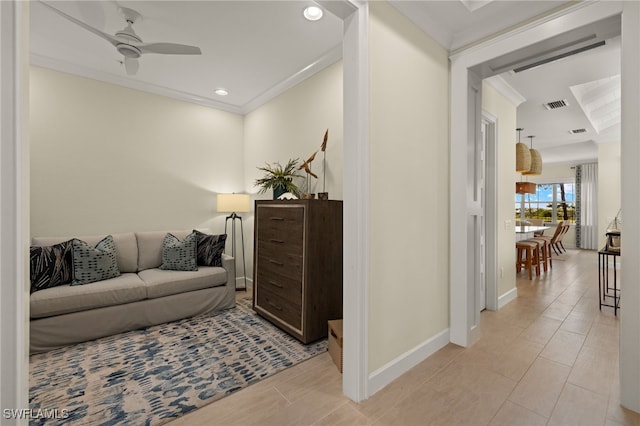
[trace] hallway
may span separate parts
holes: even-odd
[[[554,258],[553,270],[529,282],[524,271],[518,275],[518,298],[497,312],[484,311],[481,316],[481,340],[471,348],[465,349],[449,344],[363,403],[356,404],[342,396],[340,375],[327,354],[323,354],[172,422],[173,426],[185,424],[338,425],[427,425],[640,425],[640,416],[619,406],[619,370],[618,366],[619,322],[611,307],[598,311],[598,263],[596,251],[569,250],[566,254]]]

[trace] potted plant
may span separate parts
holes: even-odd
[[[300,191],[298,187],[294,182],[294,178],[303,177],[295,171],[300,159],[290,159],[284,167],[278,162],[270,164],[268,163],[262,167],[258,167],[259,170],[265,173],[264,177],[255,180],[254,184],[260,187],[259,194],[265,193],[269,189],[273,189],[273,199],[277,199],[281,195],[287,192],[293,193],[296,197],[300,197]]]

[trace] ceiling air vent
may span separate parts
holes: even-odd
[[[571,134],[578,134],[585,133],[588,131],[584,128],[579,128],[581,129],[577,129],[569,130],[570,135]]]
[[[562,99],[564,100],[559,100],[546,103],[544,105],[547,110],[552,110],[561,108],[565,107],[569,105],[566,99]]]

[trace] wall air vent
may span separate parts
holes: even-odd
[[[579,128],[581,129],[577,129],[569,130],[570,135],[571,134],[578,134],[585,133],[588,131],[584,128]]]
[[[544,105],[547,110],[553,110],[565,107],[569,105],[566,99],[562,99],[564,100],[559,100],[546,103]]]

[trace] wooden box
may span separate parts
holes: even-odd
[[[343,320],[330,320],[328,323],[328,350],[331,357],[341,373],[343,372]]]

